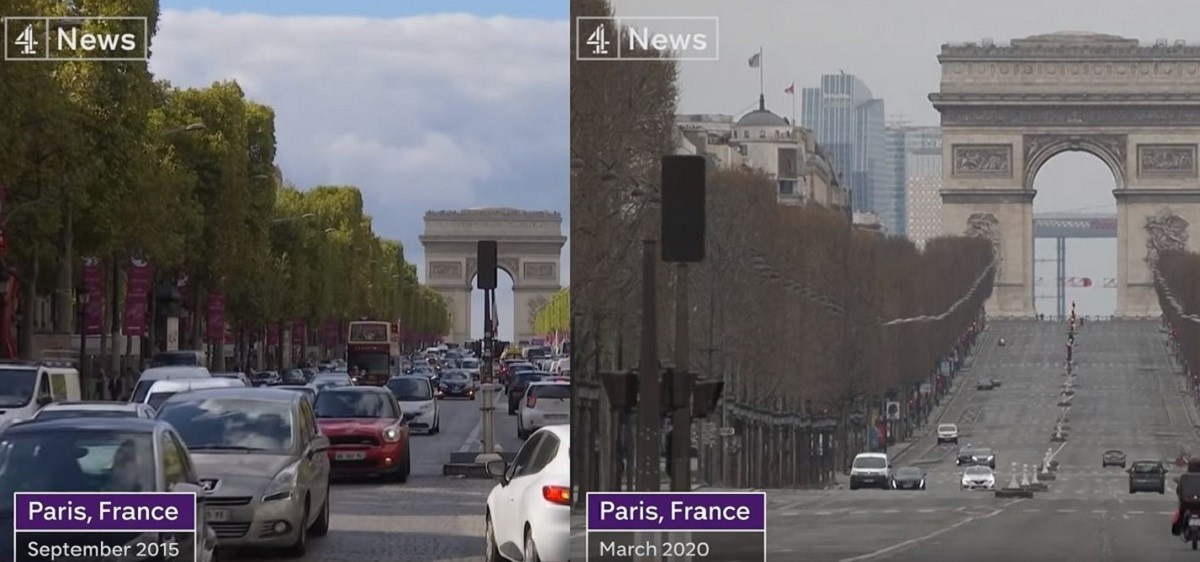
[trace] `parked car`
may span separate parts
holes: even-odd
[[[526,439],[536,430],[546,426],[566,424],[570,424],[570,384],[566,382],[546,382],[538,381],[528,385],[518,413],[517,430],[519,439]]]
[[[156,413],[153,408],[145,404],[108,401],[69,401],[49,404],[43,407],[34,415],[33,420],[42,421],[67,418],[136,418],[153,419]]]
[[[569,559],[571,482],[570,465],[570,425],[556,425],[539,429],[524,443],[510,465],[501,459],[487,463],[487,472],[501,481],[488,494],[485,520],[485,561],[524,561],[565,562]]]
[[[411,471],[411,445],[409,430],[398,402],[389,389],[372,386],[325,388],[317,396],[315,409],[318,425],[330,441],[329,457],[334,475],[358,475],[385,476],[401,483],[406,482]]]
[[[14,492],[57,492],[74,494],[93,492],[179,492],[203,495],[203,489],[182,440],[170,424],[159,420],[130,417],[76,418],[15,424],[0,432],[0,450],[4,451],[4,462],[0,463],[0,513],[8,513],[9,540],[0,541],[0,559],[13,559],[14,544],[12,540]],[[207,511],[197,505],[195,516],[195,541],[180,541],[177,555],[164,559],[173,562],[214,561],[218,539]],[[60,533],[53,542],[73,546],[94,545],[102,541],[146,541],[137,532],[125,534],[103,533]]]
[[[1109,466],[1118,466],[1122,468],[1126,467],[1127,458],[1125,452],[1118,450],[1110,450],[1103,453],[1102,460],[1102,468],[1106,468]]]
[[[427,377],[420,375],[406,375],[390,379],[385,386],[395,397],[401,408],[405,420],[411,430],[423,430],[430,434],[437,434],[440,430],[440,407],[435,397],[432,384]]]
[[[329,496],[330,462],[327,453],[330,447],[329,438],[321,434],[311,404],[301,393],[265,388],[226,388],[199,390],[171,396],[159,409],[158,418],[173,425],[186,444],[205,492],[206,515],[223,548],[253,547],[283,550],[290,556],[304,556],[310,536],[323,536],[329,532]]]

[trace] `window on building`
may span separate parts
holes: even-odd
[[[795,180],[778,180],[779,192],[780,195],[795,195],[795,190],[796,184]]]
[[[765,139],[766,137],[766,131],[764,130],[760,130],[759,133],[760,133],[759,138],[761,139]]]

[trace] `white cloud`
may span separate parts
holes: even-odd
[[[456,14],[431,15],[392,19],[224,14],[206,10],[184,12],[165,10],[153,46],[151,70],[178,86],[204,87],[218,80],[236,79],[250,98],[275,108],[278,142],[278,161],[288,179],[303,188],[321,184],[350,184],[360,187],[377,233],[404,241],[407,256],[423,270],[423,255],[417,237],[423,229],[422,216],[426,210],[500,206],[568,212],[568,23]],[[512,297],[502,292],[497,296],[503,311]],[[563,272],[569,272],[569,252],[563,252]]]

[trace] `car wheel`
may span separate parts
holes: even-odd
[[[411,440],[406,447],[401,461],[396,471],[393,475],[394,481],[400,483],[406,483],[411,471]]]
[[[286,549],[286,556],[290,558],[299,558],[305,556],[307,549],[307,526],[306,524],[309,513],[309,499],[306,498],[305,508],[302,515],[301,522],[297,537],[294,543]]]
[[[484,562],[501,562],[504,561],[499,552],[497,543],[495,538],[492,520],[489,513],[486,518],[485,545],[485,555]]]
[[[525,535],[525,543],[523,555],[523,562],[540,562],[540,557],[537,551],[536,546],[533,540],[531,529],[527,527]]]
[[[329,530],[330,516],[330,499],[328,491],[327,496],[321,510],[321,514],[318,518],[308,530],[314,537],[322,537],[327,535]],[[327,491],[329,489],[327,481]]]
[[[435,416],[435,420],[433,425],[429,431],[429,434],[436,434],[440,432],[440,413]]]
[[[518,421],[517,431],[517,435],[519,439],[523,440],[527,440],[531,434],[525,430],[522,423]]]
[[[852,481],[849,486],[849,489],[852,490],[856,490],[858,489],[858,485]]]

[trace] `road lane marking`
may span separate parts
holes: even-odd
[[[1102,514],[1107,513],[1107,511],[1103,509],[1095,509],[1091,511],[1091,513],[1096,514]]]
[[[1127,512],[1130,514],[1144,514],[1144,512],[1140,510],[1131,510]]]
[[[938,510],[932,509],[917,509],[918,513],[933,513],[937,511]]]
[[[1056,511],[1059,513],[1074,513],[1077,511],[1074,509],[1060,509]]]
[[[1031,508],[1033,509],[1025,509],[1024,511],[1027,513],[1040,513],[1041,511],[1042,510],[1035,508]]]
[[[1019,499],[1008,503],[1000,508],[986,514],[980,515],[973,515],[962,520],[954,524],[921,537],[907,540],[871,553],[842,559],[838,562],[853,562],[875,558],[906,547],[920,543],[938,536],[974,521],[992,517],[1004,511],[1004,509],[1020,501]]]
[[[795,511],[785,511],[780,513],[781,516],[786,517],[792,517],[799,516],[801,512]]]

